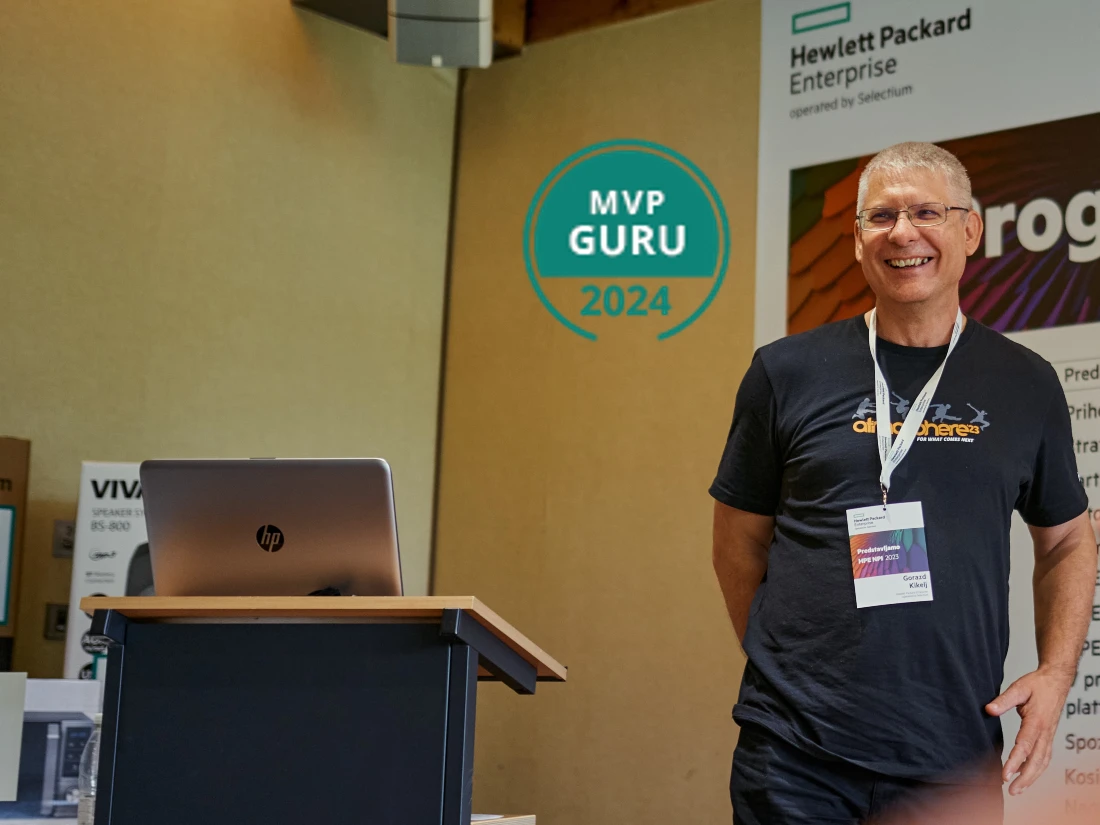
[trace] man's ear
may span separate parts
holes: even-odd
[[[862,245],[862,234],[859,225],[858,217],[854,222],[855,259],[862,264],[863,243]]]
[[[978,211],[972,209],[967,215],[964,229],[966,241],[966,251],[967,257],[971,255],[978,249],[984,229],[984,224],[981,216]]]

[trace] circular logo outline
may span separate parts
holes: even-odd
[[[257,531],[256,536],[256,540],[259,546],[266,552],[271,553],[275,553],[282,549],[285,543],[285,533],[279,528],[271,523],[260,527]],[[269,539],[271,547],[265,544],[265,539]]]
[[[592,156],[621,149],[642,149],[679,165],[702,186],[715,211],[716,220],[722,236],[719,262],[716,268],[715,282],[699,307],[683,321],[657,334],[657,340],[664,340],[684,330],[698,319],[714,300],[724,281],[730,258],[730,235],[728,219],[723,203],[716,189],[701,169],[686,157],[672,149],[655,142],[638,139],[614,139],[593,144],[577,151],[558,164],[542,182],[531,201],[524,223],[524,262],[529,279],[540,301],[556,320],[576,334],[590,341],[598,341],[598,336],[567,319],[549,299],[539,284],[532,249],[538,213],[549,190],[565,172]]]

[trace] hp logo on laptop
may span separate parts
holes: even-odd
[[[256,536],[257,542],[262,549],[268,552],[276,552],[280,550],[284,544],[285,540],[283,533],[278,527],[269,524],[258,529]]]

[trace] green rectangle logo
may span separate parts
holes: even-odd
[[[843,2],[812,10],[799,13],[792,16],[792,34],[804,33],[835,25],[851,22],[851,2]]]

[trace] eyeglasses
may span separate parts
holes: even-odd
[[[900,214],[906,214],[912,226],[917,227],[935,226],[946,222],[949,212],[954,210],[969,212],[968,208],[948,206],[942,203],[931,202],[912,205],[905,209],[896,209],[884,207],[865,209],[856,214],[861,230],[870,231],[884,231],[894,227]]]

